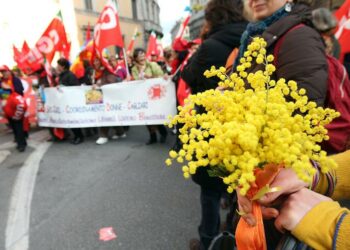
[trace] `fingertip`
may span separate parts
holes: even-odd
[[[275,221],[275,223],[274,223],[276,228],[279,232],[284,233],[286,232],[282,225],[280,220],[278,216]]]

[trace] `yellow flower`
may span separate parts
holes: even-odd
[[[273,62],[274,60],[274,56],[272,55],[268,55],[267,58],[268,63],[269,62]]]
[[[257,64],[262,64],[264,61],[265,60],[261,57],[258,57],[256,60]]]
[[[299,94],[301,95],[305,95],[306,94],[306,90],[302,88],[302,89],[299,90]]]
[[[168,158],[168,160],[167,158],[165,162],[167,166],[170,166],[172,163],[171,159]]]
[[[175,157],[176,159],[177,155],[176,151],[172,150],[169,152],[169,156],[174,159]]]
[[[264,163],[284,163],[285,167],[293,169],[299,178],[305,181],[310,181],[316,172],[309,162],[316,159],[320,164],[323,172],[335,168],[335,163],[327,157],[318,144],[324,140],[329,139],[325,126],[340,114],[336,111],[326,108],[317,107],[316,103],[308,100],[305,89],[298,89],[297,83],[291,80],[287,82],[283,78],[271,80],[271,76],[276,69],[272,63],[274,59],[272,55],[266,55],[266,42],[261,38],[255,37],[237,67],[237,71],[228,76],[222,66],[218,69],[212,67],[204,73],[206,77],[218,76],[220,80],[219,85],[227,89],[223,91],[211,90],[189,96],[184,106],[178,108],[179,112],[175,117],[170,118],[169,126],[182,125],[179,138],[184,145],[178,154],[174,151],[169,152],[170,158],[175,159],[180,163],[187,161],[187,165],[182,167],[184,177],[188,178],[195,173],[200,166],[225,174],[220,175],[227,186],[227,191],[232,192],[238,187],[242,195],[246,194],[250,188],[251,183],[255,181],[255,171],[257,167],[264,167]],[[263,70],[248,73],[247,70],[253,65],[253,59],[262,64]],[[204,112],[199,113],[195,112],[195,106],[201,107]],[[166,164],[171,165],[173,160],[167,159]]]

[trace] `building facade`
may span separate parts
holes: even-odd
[[[140,34],[140,36],[136,38],[135,47],[139,47],[146,48],[149,35],[152,31],[155,31],[157,35],[162,36],[162,30],[160,24],[160,20],[159,16],[160,10],[157,0],[123,0],[118,2],[119,19],[125,47],[129,44],[136,29]],[[93,28],[106,2],[107,1],[95,0],[74,0],[74,8],[77,26],[77,34],[80,45],[84,44],[88,27],[91,29],[91,34],[93,34]]]
[[[199,37],[200,35],[201,30],[204,23],[204,9],[208,1],[209,0],[191,0],[190,3],[191,3],[191,7],[193,11],[190,22],[189,21],[190,37],[191,39],[195,39]]]
[[[190,0],[190,4],[192,11],[191,18],[187,28],[185,31],[184,38],[190,40],[192,40],[198,38],[200,34],[200,32],[204,22],[204,9],[208,1],[209,0]],[[181,24],[182,20],[181,19],[177,21],[176,22],[170,31],[172,39],[173,41],[177,34]]]

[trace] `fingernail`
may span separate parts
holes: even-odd
[[[276,211],[271,211],[270,214],[271,217],[276,218],[278,216],[278,212]]]

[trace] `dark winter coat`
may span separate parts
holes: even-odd
[[[67,70],[60,73],[59,78],[59,85],[68,86],[79,86],[80,84],[77,78],[71,71]]]
[[[283,78],[287,80],[293,80],[298,83],[298,87],[306,89],[309,99],[316,102],[319,106],[323,106],[326,98],[327,87],[328,69],[325,51],[325,46],[320,34],[311,26],[311,16],[310,8],[304,5],[298,4],[293,6],[292,12],[279,20],[266,29],[262,36],[267,41],[267,52],[274,55],[274,48],[278,40],[286,34],[279,50],[277,56],[277,68],[275,76],[276,79]],[[253,64],[250,72],[254,72],[261,69],[261,65]],[[302,23],[306,25],[297,28],[287,33],[290,29]]]
[[[20,79],[17,77],[13,76],[13,84],[15,92],[18,93],[18,94],[23,96],[24,92],[24,88],[22,83]]]
[[[234,48],[238,48],[240,44],[240,39],[241,35],[245,29],[247,24],[245,21],[240,23],[233,23],[218,27],[211,32],[206,40],[204,40],[198,51],[194,54],[182,72],[182,77],[191,88],[193,94],[216,88],[219,80],[216,78],[209,79],[202,74],[213,65],[217,67],[225,66],[228,57]],[[192,179],[203,188],[221,191],[225,191],[226,187],[223,183],[222,179],[208,176],[207,168],[198,168],[196,174],[192,176]]]
[[[197,51],[191,58],[183,70],[181,76],[184,81],[190,86],[193,94],[205,91],[211,89],[215,89],[218,85],[218,78],[206,78],[203,74],[206,70],[210,69],[213,65],[218,68],[225,65],[228,57],[234,48],[238,48],[240,44],[240,38],[247,25],[246,21],[238,23],[232,23],[217,27],[212,30]]]

